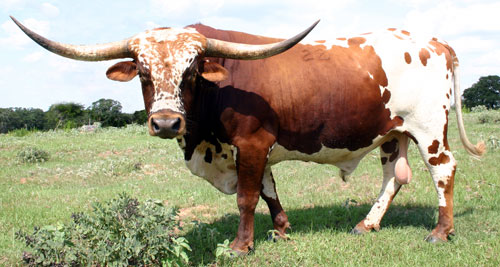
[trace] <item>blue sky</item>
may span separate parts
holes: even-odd
[[[0,68],[0,107],[34,107],[46,110],[51,104],[61,102],[76,102],[86,106],[101,98],[111,98],[121,102],[126,113],[144,108],[139,80],[135,79],[127,83],[120,83],[108,80],[105,75],[106,69],[117,61],[99,62],[84,62],[67,59],[51,54],[28,39],[9,19],[10,14],[35,31],[55,41],[76,44],[92,44],[120,40],[145,30],[159,26],[180,27],[199,22],[216,28],[248,32],[255,34],[286,38],[298,33],[318,19],[322,20],[306,40],[330,39],[393,27],[409,30],[413,34],[439,38],[446,41],[455,49],[461,63],[462,90],[468,88],[482,76],[491,75],[500,75],[500,2],[496,0],[456,0],[452,1],[416,0],[293,0],[281,1],[259,0],[200,0],[86,1],[48,0],[44,1],[26,0],[1,0],[0,5],[0,53],[2,61]]]

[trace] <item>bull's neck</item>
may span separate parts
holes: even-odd
[[[217,85],[216,85],[201,78],[198,79],[196,88],[194,91],[194,98],[190,109],[186,113],[186,117],[187,121],[186,126],[186,133],[183,137],[184,141],[179,143],[185,154],[185,160],[189,160],[196,146],[203,141],[213,142],[217,140],[225,139],[225,134],[222,128],[220,120],[220,110],[217,103],[219,102],[220,94]]]

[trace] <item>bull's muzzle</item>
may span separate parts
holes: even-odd
[[[160,113],[155,113],[151,115],[148,121],[148,126],[150,135],[155,136],[166,139],[170,139],[176,137],[185,133],[185,120],[182,114],[171,112],[158,112]]]

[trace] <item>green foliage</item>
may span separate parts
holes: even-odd
[[[232,249],[230,247],[230,241],[227,239],[226,238],[222,244],[217,244],[217,247],[215,251],[215,255],[216,259],[220,261],[224,261],[224,259],[231,256]]]
[[[0,133],[7,133],[17,129],[36,130],[62,129],[67,130],[73,129],[94,122],[99,122],[104,127],[112,126],[113,127],[122,127],[128,124],[134,123],[142,125],[146,123],[148,117],[145,110],[137,111],[131,114],[121,112],[122,108],[120,102],[110,99],[101,99],[91,104],[93,105],[85,109],[83,105],[75,103],[60,103],[51,105],[47,113],[40,109],[28,108],[0,108]]]
[[[136,266],[182,265],[188,262],[188,257],[186,251],[192,250],[185,238],[176,236],[174,231],[179,228],[179,223],[176,218],[178,210],[165,208],[161,202],[156,200],[146,200],[143,204],[123,193],[119,197],[102,204],[98,202],[94,203],[92,214],[76,213],[71,216],[71,222],[65,225],[36,227],[31,235],[20,231],[16,235],[18,239],[24,241],[30,252],[23,252],[23,261],[31,266],[39,265],[52,266]]]
[[[30,108],[29,109],[23,108],[0,108],[0,133],[6,133],[16,129],[21,129],[23,128],[29,130],[39,129],[40,130],[44,129],[46,124],[46,120],[44,112],[40,109],[36,109]]]
[[[500,108],[500,76],[494,75],[489,76],[481,77],[478,82],[472,85],[472,87],[465,90],[463,94],[463,101],[464,105],[470,108],[481,105],[485,106],[489,109],[496,109]]]
[[[49,109],[46,114],[47,123],[45,129],[55,129],[62,128],[67,129],[79,127],[85,123],[87,114],[86,113],[83,105],[75,103],[60,103],[51,105]]]
[[[120,102],[115,100],[109,99],[100,99],[97,101],[93,102],[91,106],[88,109],[90,116],[92,120],[97,122],[101,122],[103,127],[111,126],[116,127],[122,127],[131,122],[131,117],[129,114],[125,114],[121,113],[122,107]]]
[[[146,123],[148,118],[148,116],[145,110],[141,110],[139,111],[135,111],[132,115],[132,122],[137,124],[141,124],[141,125]]]
[[[33,163],[44,162],[48,161],[49,157],[49,153],[43,150],[33,147],[24,147],[19,153],[18,151],[17,157],[21,163]]]
[[[488,110],[488,108],[487,107],[483,105],[479,105],[472,108],[471,107],[471,112],[474,117],[476,117],[477,121],[481,124],[498,123],[500,122],[500,112],[496,110]]]
[[[8,134],[17,137],[23,137],[35,132],[35,130],[28,130],[25,128],[19,128],[21,129],[16,129],[8,132]]]
[[[469,110],[472,112],[477,113],[484,112],[488,111],[488,108],[486,106],[482,105],[478,105],[478,106],[473,107]]]

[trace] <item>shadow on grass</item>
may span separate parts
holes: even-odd
[[[347,207],[343,205],[317,206],[312,208],[294,209],[286,211],[292,226],[290,233],[304,233],[328,231],[335,233],[348,233],[360,221],[364,218],[372,206],[364,203],[363,205],[351,206]],[[193,265],[207,264],[212,263],[216,260],[214,255],[218,244],[223,243],[225,239],[232,241],[236,235],[239,221],[239,216],[235,214],[227,214],[227,215],[209,224],[201,223],[196,223],[194,227],[185,236],[189,241],[193,251],[190,255],[190,260]],[[437,222],[436,214],[438,207],[415,205],[391,205],[391,206],[381,222],[381,227],[402,228],[410,226],[424,228],[430,232],[435,226]],[[255,248],[258,249],[259,243],[267,241],[268,231],[272,229],[272,222],[269,214],[256,213],[255,218]],[[462,216],[465,214],[458,214],[455,216]]]

